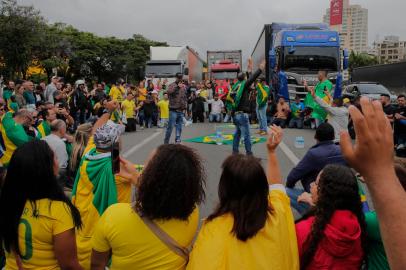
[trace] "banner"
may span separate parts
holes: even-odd
[[[330,25],[338,25],[342,24],[343,5],[343,0],[331,0],[330,7]]]

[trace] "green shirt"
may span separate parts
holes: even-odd
[[[312,118],[323,120],[325,120],[327,116],[327,112],[320,106],[316,103],[310,93],[308,93],[305,99],[305,105],[313,109],[312,114]],[[326,87],[329,91],[331,95],[332,91],[333,85],[329,80],[325,79],[327,80],[318,83],[315,87],[315,92],[316,96],[322,99],[323,99],[327,96],[323,93]]]
[[[365,215],[365,220],[367,225],[368,245],[368,270],[383,270],[390,269],[381,237],[379,226],[379,223],[377,217],[376,212],[366,212]]]

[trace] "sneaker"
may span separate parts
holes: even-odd
[[[194,123],[191,121],[186,121],[185,126],[186,127],[190,126]]]
[[[141,126],[140,129],[143,130],[144,130],[144,126]]]
[[[269,134],[265,131],[261,131],[259,134],[260,136],[264,136]]]

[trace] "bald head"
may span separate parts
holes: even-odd
[[[66,124],[63,120],[57,119],[52,121],[50,126],[51,128],[51,132],[56,135],[62,138],[65,136],[66,132]]]

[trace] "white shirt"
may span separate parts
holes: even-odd
[[[66,169],[68,165],[68,155],[66,150],[66,146],[64,142],[61,138],[54,134],[51,134],[41,139],[47,142],[50,147],[54,152],[58,160],[60,170],[61,169]]]
[[[212,114],[221,114],[223,107],[224,109],[224,104],[222,100],[218,99],[217,101],[213,99],[214,100],[209,100],[209,103],[213,104],[212,105],[211,115]]]

